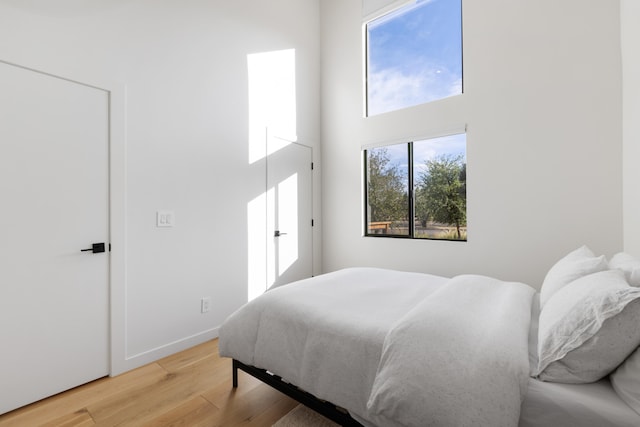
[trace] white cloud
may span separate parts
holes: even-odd
[[[414,141],[414,161],[421,164],[425,161],[441,155],[463,155],[463,158],[466,158],[466,134],[455,134],[455,135],[433,138],[421,141]]]
[[[427,67],[414,65],[410,68],[417,71],[407,73],[397,68],[389,68],[370,72],[368,83],[368,98],[369,116],[408,107],[451,96],[461,93],[462,82],[460,77],[452,74],[442,67]]]

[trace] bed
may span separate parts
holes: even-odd
[[[640,406],[634,407],[636,366],[640,372],[640,357],[635,354],[640,341],[640,333],[634,330],[640,319],[640,289],[629,285],[629,276],[583,246],[560,260],[548,273],[540,293],[525,284],[476,275],[464,275],[448,278],[426,274],[371,268],[348,268],[272,289],[234,312],[220,328],[220,356],[233,358],[234,387],[238,368],[247,372],[343,425],[383,426],[468,425],[505,426],[627,426],[640,426]],[[598,315],[596,322],[575,322],[575,307],[592,312],[601,288],[616,290],[605,295],[606,315]],[[566,300],[591,288],[600,290],[589,293],[588,304],[567,304]],[[567,337],[567,328],[576,331],[567,344],[557,337]],[[598,334],[611,330],[621,337],[607,338]],[[596,363],[585,362],[585,352],[596,357]]]

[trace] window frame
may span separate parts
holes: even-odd
[[[377,148],[382,148],[393,145],[407,144],[407,158],[408,164],[412,165],[413,153],[413,141],[408,142],[401,142],[391,143],[374,147],[363,148],[364,180],[364,237],[380,237],[403,238],[413,238],[414,230],[414,225],[411,225],[411,216],[415,210],[413,198],[413,189],[411,184],[413,181],[413,167],[408,167],[407,178],[407,211],[410,215],[407,217],[409,224],[407,234],[381,234],[369,233],[369,221],[368,217],[369,211],[369,194],[368,190],[369,176],[369,164],[367,154],[369,150]]]
[[[363,237],[388,238],[393,238],[432,241],[441,241],[464,242],[468,242],[468,237],[464,239],[446,239],[430,237],[416,237],[415,232],[415,208],[414,143],[417,141],[422,141],[460,134],[464,134],[466,139],[466,124],[463,128],[435,134],[426,137],[414,138],[407,138],[399,141],[372,145],[362,147],[363,177],[363,215]],[[369,232],[369,193],[368,189],[369,181],[369,170],[368,151],[374,149],[387,147],[402,144],[407,144],[407,156],[408,167],[407,176],[407,192],[408,234],[378,234]],[[465,154],[466,152],[466,142],[465,144]]]
[[[464,22],[463,18],[464,12],[463,10],[464,0],[455,0],[460,2],[460,78],[461,82],[460,89],[460,93],[394,109],[371,115],[369,112],[369,60],[370,44],[368,27],[370,23],[387,15],[395,13],[401,9],[416,3],[418,0],[407,1],[391,2],[388,7],[384,7],[377,12],[365,18],[362,25],[363,53],[363,80],[363,116],[366,118],[373,117],[398,111],[407,108],[415,107],[439,101],[456,96],[465,94],[464,51]]]

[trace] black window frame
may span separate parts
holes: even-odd
[[[415,198],[414,161],[414,142],[447,136],[445,135],[415,140],[379,145],[362,149],[363,160],[364,186],[363,192],[364,194],[364,223],[363,237],[389,238],[393,238],[417,240],[438,241],[467,242],[469,239],[446,239],[430,237],[415,237]],[[407,144],[407,156],[408,167],[407,176],[407,190],[408,234],[379,234],[369,232],[369,171],[368,151],[373,149],[386,147],[401,144]],[[466,131],[459,133],[466,135]]]
[[[408,234],[381,234],[369,233],[369,222],[368,218],[369,208],[368,197],[369,167],[367,154],[369,150],[377,148],[384,148],[385,145],[378,147],[373,147],[363,150],[364,162],[364,216],[364,236],[369,237],[380,237],[405,238],[413,238],[415,227],[411,224],[414,212],[413,193],[412,182],[413,184],[413,166],[408,167],[407,180],[407,211],[409,215],[407,218],[409,224],[408,229]],[[408,142],[401,142],[387,145],[387,146],[394,145],[407,144],[407,160],[409,165],[412,165],[413,159],[413,141]]]

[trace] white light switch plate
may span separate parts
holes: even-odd
[[[203,297],[201,300],[201,313],[204,313],[202,314],[209,312],[211,308],[211,297]]]
[[[157,227],[173,227],[175,223],[175,215],[173,211],[157,211],[156,222]]]

